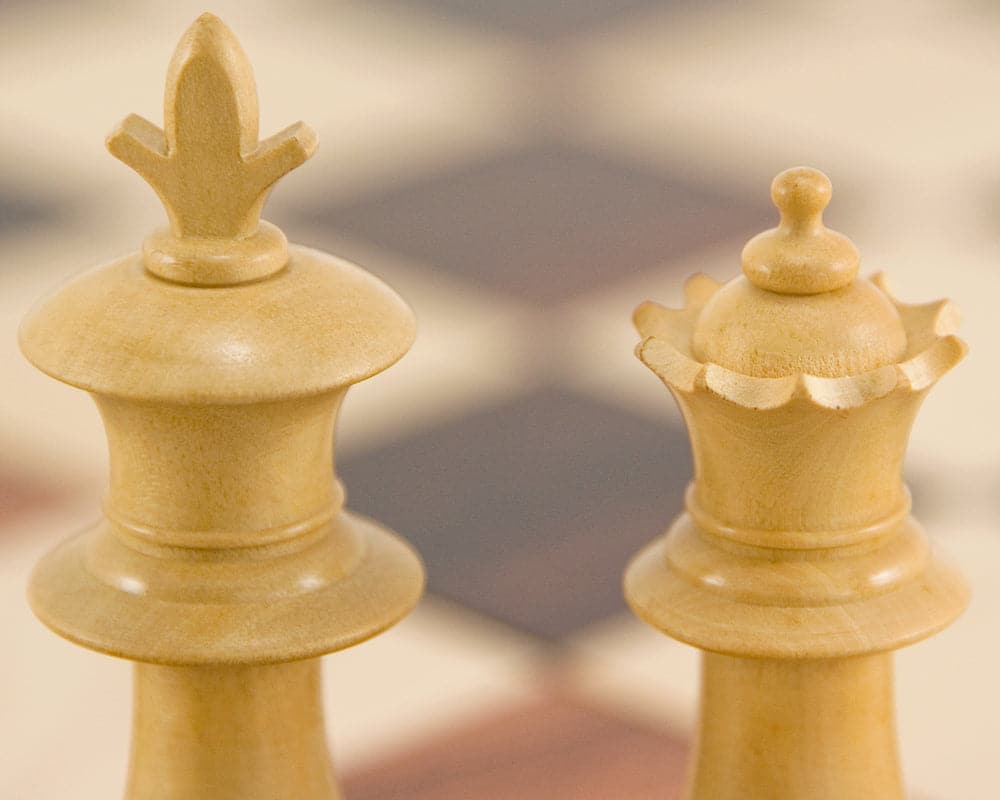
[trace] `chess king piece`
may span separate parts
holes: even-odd
[[[141,251],[86,273],[37,306],[22,324],[22,351],[41,371],[92,394],[106,426],[110,455],[110,485],[101,522],[47,554],[31,577],[29,593],[34,612],[55,632],[83,646],[136,661],[132,749],[126,796],[132,800],[319,800],[340,797],[328,756],[319,691],[319,656],[359,643],[391,626],[415,605],[423,588],[423,567],[414,552],[393,534],[344,510],[344,492],[333,471],[334,421],[347,387],[388,367],[407,351],[415,334],[412,313],[394,292],[357,266],[287,242],[281,230],[257,218],[273,182],[314,153],[316,135],[301,123],[259,142],[257,99],[251,68],[238,42],[220,20],[206,13],[184,34],[168,70],[163,129],[131,115],[108,138],[108,150],[144,177],[163,200],[171,227],[146,237]]]
[[[742,253],[743,274],[722,286],[702,275],[687,282],[685,308],[673,311],[648,302],[637,308],[638,357],[668,386],[683,413],[691,438],[696,472],[682,513],[665,536],[644,549],[627,568],[624,591],[635,614],[654,627],[702,650],[701,711],[687,793],[688,800],[901,800],[905,795],[896,746],[891,651],[935,633],[955,619],[968,601],[962,578],[933,552],[921,527],[910,514],[910,497],[900,475],[910,427],[928,389],[965,355],[953,308],[946,302],[907,306],[891,298],[881,277],[858,279],[859,253],[847,238],[823,226],[821,214],[831,195],[830,181],[819,171],[799,167],[778,175],[771,195],[781,214],[780,225],[751,239]]]

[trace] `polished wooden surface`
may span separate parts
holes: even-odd
[[[902,800],[906,795],[897,756],[891,655],[885,654],[838,659],[783,660],[747,658],[705,653],[702,667],[702,720],[695,744],[691,778],[692,797],[719,800],[778,800],[807,797],[816,800]]]
[[[135,670],[135,705],[131,763],[127,797],[168,799],[183,797],[240,800],[247,797],[288,798],[340,798],[330,765],[319,693],[319,666],[316,659],[261,666],[181,667],[137,663]]]
[[[696,471],[682,513],[665,537],[648,546],[631,564],[624,579],[627,599],[639,617],[675,638],[704,649],[700,726],[688,798],[706,800],[733,797],[787,800],[826,798],[903,798],[893,727],[890,651],[935,633],[956,618],[968,601],[963,578],[929,546],[924,530],[910,515],[910,495],[902,480],[902,465],[911,426],[927,390],[964,355],[953,308],[944,302],[912,307],[893,300],[882,278],[859,279],[857,251],[845,237],[823,227],[821,213],[832,195],[828,178],[814,169],[795,168],[777,176],[771,194],[781,213],[781,225],[752,239],[743,251],[743,274],[723,286],[700,276],[688,282],[686,308],[674,311],[647,302],[636,311],[640,359],[665,382],[679,404],[691,436]]]
[[[109,150],[144,176],[162,198],[171,226],[147,238],[141,251],[84,274],[38,305],[21,325],[21,347],[33,364],[57,379],[92,392],[105,425],[110,457],[110,480],[102,522],[58,547],[37,565],[29,596],[36,614],[60,635],[92,649],[135,660],[135,715],[127,797],[131,800],[294,798],[321,800],[339,797],[327,753],[316,656],[354,645],[390,627],[415,605],[424,587],[421,561],[407,544],[375,523],[347,512],[333,462],[335,420],[347,387],[391,365],[411,346],[414,316],[394,291],[349,262],[287,243],[281,231],[257,218],[271,184],[315,151],[315,135],[301,123],[259,143],[256,95],[251,68],[233,34],[217,18],[205,13],[183,35],[167,77],[164,131],[131,115],[108,139]]]

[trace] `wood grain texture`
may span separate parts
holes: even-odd
[[[906,796],[897,757],[891,656],[886,654],[842,659],[802,660],[753,659],[706,653],[702,663],[702,717],[690,779],[692,798],[719,800],[773,800],[808,797],[817,800],[902,800]]]
[[[171,223],[171,235],[157,235],[158,248],[146,248],[147,267],[162,277],[214,285],[261,278],[282,268],[283,235],[274,228],[258,231],[259,214],[270,188],[280,177],[309,158],[316,149],[316,134],[300,121],[263,142],[258,142],[258,104],[252,69],[238,41],[220,19],[205,13],[183,36],[170,63],[166,83],[163,130],[135,114],[127,116],[106,140],[109,151],[140,174],[160,196]],[[209,250],[217,262],[209,270],[193,271],[191,261],[203,261]],[[266,242],[268,246],[251,256],[251,249]],[[181,249],[187,259],[163,250]]]
[[[249,65],[233,34],[213,15],[202,15],[181,39],[168,72],[164,131],[133,115],[110,136],[107,147],[149,181],[163,201],[172,227],[147,237],[142,250],[76,278],[37,306],[22,324],[20,342],[25,355],[43,372],[92,393],[106,427],[111,477],[102,521],[63,543],[37,565],[28,591],[33,610],[55,632],[88,648],[135,660],[135,717],[127,797],[131,800],[328,799],[340,797],[327,755],[315,657],[359,643],[395,623],[415,605],[423,589],[423,568],[415,552],[392,533],[343,509],[345,493],[333,471],[336,417],[348,386],[390,366],[409,348],[415,334],[412,312],[392,290],[356,266],[319,252],[289,245],[281,232],[257,219],[270,184],[313,152],[316,137],[301,123],[258,143],[256,93]]]
[[[174,667],[137,663],[135,670],[135,703],[132,754],[127,793],[128,797],[155,798],[203,797],[218,800],[241,800],[248,797],[287,798],[340,798],[329,760],[320,699],[318,662],[314,659],[277,665],[240,667]]]
[[[953,309],[945,302],[910,307],[891,298],[883,278],[858,279],[858,253],[848,239],[822,226],[821,213],[832,193],[828,178],[815,170],[797,167],[776,177],[771,196],[781,212],[781,225],[752,239],[743,252],[743,275],[723,286],[700,276],[688,282],[685,309],[669,310],[647,302],[636,311],[640,359],[668,386],[682,410],[691,438],[696,471],[682,513],[665,536],[639,553],[625,573],[625,594],[636,615],[670,635],[704,650],[701,723],[688,799],[815,800],[819,798],[901,798],[903,794],[895,745],[890,651],[929,636],[953,621],[968,601],[963,578],[929,546],[924,530],[910,515],[910,498],[901,476],[910,427],[930,386],[965,355]]]

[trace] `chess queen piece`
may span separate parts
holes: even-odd
[[[339,796],[328,755],[319,690],[319,656],[357,644],[391,626],[415,605],[424,587],[422,564],[409,546],[376,524],[348,513],[333,467],[334,422],[347,387],[390,366],[407,351],[415,334],[412,313],[392,290],[350,262],[288,243],[280,230],[258,218],[273,182],[313,154],[317,138],[302,122],[259,142],[257,99],[251,68],[238,42],[220,20],[206,13],[182,37],[168,70],[163,131],[133,114],[108,137],[108,149],[147,180],[164,203],[171,226],[146,238],[141,251],[80,276],[35,308],[21,326],[21,349],[41,371],[92,394],[107,428],[111,480],[101,522],[47,554],[31,577],[29,596],[34,612],[55,632],[83,646],[136,661],[132,749],[126,796],[131,800],[328,800]]]
[[[685,308],[673,311],[648,302],[637,308],[638,357],[668,386],[683,413],[691,438],[696,471],[682,513],[665,536],[644,549],[627,568],[624,593],[637,616],[669,635],[703,650],[700,717],[686,798],[690,800],[902,800],[905,794],[897,756],[892,681],[892,651],[938,632],[960,614],[968,600],[964,580],[929,547],[925,533],[910,513],[910,497],[901,475],[906,442],[919,405],[931,386],[966,353],[951,304],[907,305],[892,299],[882,278],[860,279],[858,252],[848,238],[824,227],[821,213],[831,197],[830,181],[819,171],[799,167],[780,174],[772,184],[772,197],[782,216],[779,226],[752,239],[742,253],[743,274],[722,286],[701,275],[688,281]]]

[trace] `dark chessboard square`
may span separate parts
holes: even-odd
[[[386,5],[400,5],[415,6],[437,16],[446,16],[472,25],[481,30],[494,30],[535,38],[548,38],[575,33],[614,23],[644,9],[662,8],[665,4],[660,0],[539,0],[487,0],[390,0]],[[688,7],[696,4],[682,0],[672,0],[667,7]]]
[[[650,731],[599,711],[556,697],[547,697],[531,705],[515,708],[469,725],[348,776],[345,781],[346,796],[352,800],[568,800],[608,800],[621,797],[630,800],[677,800],[681,795],[687,744],[666,734]]]
[[[310,238],[322,240],[323,232],[339,231],[366,240],[475,283],[540,302],[558,300],[620,279],[629,274],[681,259],[693,251],[716,241],[747,238],[773,220],[773,210],[764,198],[750,200],[643,166],[555,142],[477,162],[467,163],[349,204],[322,207],[314,202],[294,213],[289,222],[305,229]]]
[[[0,237],[23,234],[30,230],[65,222],[69,211],[64,205],[54,198],[34,195],[12,185],[7,187],[10,191],[0,191]]]
[[[377,518],[404,535],[421,551],[427,565],[430,590],[541,636],[556,639],[625,609],[620,578],[628,559],[643,545],[662,532],[682,507],[684,488],[692,472],[688,441],[684,431],[568,391],[544,389],[503,405],[480,411],[346,460],[340,470],[352,508]]]

